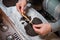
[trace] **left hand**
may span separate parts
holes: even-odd
[[[44,24],[43,22],[43,24],[33,25],[33,27],[34,31],[40,35],[44,36],[51,32],[51,25],[48,23]]]
[[[20,14],[21,13],[25,13],[24,9],[27,4],[27,0],[20,0],[16,3],[16,7]]]

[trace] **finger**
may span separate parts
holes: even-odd
[[[36,26],[33,26],[34,31],[39,34],[42,34],[44,29],[41,27],[37,28],[37,24]]]
[[[25,14],[26,13],[25,10],[25,5],[22,5],[21,8],[21,12]]]
[[[20,6],[17,2],[16,4],[17,10],[20,12],[21,11]]]
[[[39,24],[37,25],[33,25],[33,27],[41,27],[42,25],[43,24]]]
[[[35,32],[39,34],[40,36],[42,34],[41,29],[40,27],[40,29],[34,28],[33,28]]]
[[[39,29],[35,26],[33,26],[33,28],[36,32],[40,30],[40,27]]]
[[[24,6],[21,6],[21,12],[24,13]]]

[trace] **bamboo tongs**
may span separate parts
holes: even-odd
[[[30,21],[28,22],[32,24],[32,21],[23,13],[22,12],[22,16],[28,20],[26,21]]]

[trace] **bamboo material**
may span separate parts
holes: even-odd
[[[28,20],[29,22],[29,23],[33,24],[31,20],[25,15],[24,14],[23,12],[22,15],[22,16]]]

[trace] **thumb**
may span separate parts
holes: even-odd
[[[37,24],[39,25],[33,25],[33,29],[37,30],[41,30],[40,29],[42,26],[42,24]]]
[[[25,10],[25,6],[21,6],[21,12],[25,14],[27,12]]]
[[[33,27],[41,27],[43,25],[41,24],[36,24],[38,25],[33,25]]]
[[[21,11],[23,14],[24,9],[23,5],[22,7],[21,5]]]
[[[33,28],[36,33],[40,33],[41,30],[40,27],[41,29],[40,25],[33,25]]]

